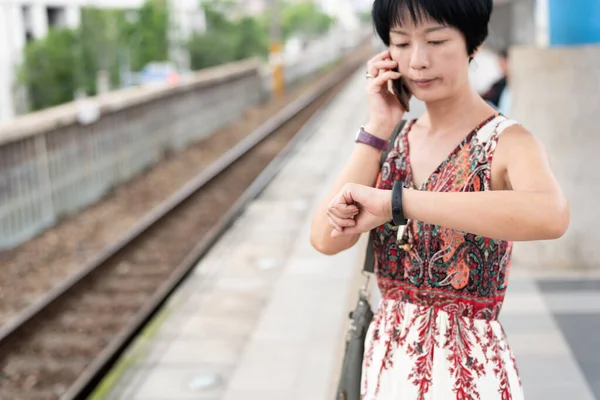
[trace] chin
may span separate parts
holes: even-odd
[[[429,102],[435,102],[441,100],[448,96],[443,96],[442,94],[437,91],[433,90],[434,91],[426,90],[421,90],[417,89],[417,90],[413,92],[413,96],[417,99],[421,101],[426,103]]]

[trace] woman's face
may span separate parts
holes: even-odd
[[[440,24],[436,21],[426,20],[417,25],[412,24],[411,18],[404,18],[405,23],[400,27],[393,27],[390,33],[390,51],[392,59],[398,63],[400,72],[404,78],[411,92],[419,99],[425,102],[433,102],[453,96],[465,85],[469,84],[468,71],[469,57],[466,50],[466,41],[461,32],[455,28]]]

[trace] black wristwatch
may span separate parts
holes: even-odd
[[[402,200],[403,182],[398,180],[394,182],[392,190],[392,219],[393,225],[398,226],[406,225],[407,221],[404,215],[403,211]]]

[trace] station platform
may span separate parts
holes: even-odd
[[[367,118],[363,72],[359,71],[348,86],[322,111],[316,131],[293,155],[271,184],[247,209],[207,256],[202,260],[155,320],[137,340],[92,398],[118,400],[333,400],[337,376],[339,372],[348,313],[354,304],[358,287],[363,282],[360,271],[366,238],[353,248],[331,258],[320,254],[309,244],[310,218],[352,150],[355,131]],[[556,399],[593,400],[595,392],[600,400],[600,345],[589,332],[600,332],[600,276],[560,273],[539,275],[513,264],[508,294],[500,317],[517,360],[527,400],[552,400]]]

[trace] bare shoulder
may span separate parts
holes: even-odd
[[[502,141],[537,141],[537,139],[531,132],[521,125],[515,124],[510,126],[503,130],[499,137],[499,142]]]
[[[541,181],[546,179],[542,178],[551,174],[547,153],[541,141],[527,129],[520,125],[513,125],[508,127],[500,134],[494,156],[494,161],[492,165],[492,181],[494,189],[511,190],[516,188],[529,187],[533,186],[530,182],[522,183],[526,180],[536,180]]]
[[[548,154],[541,140],[521,125],[513,125],[505,129],[501,134],[498,141],[494,159],[498,166],[497,174],[502,177],[504,188],[512,190],[560,190],[552,171]]]
[[[538,156],[545,155],[546,152],[543,143],[531,132],[521,125],[515,124],[504,129],[500,135],[498,141],[496,152],[500,158],[504,155],[512,157],[522,155]]]

